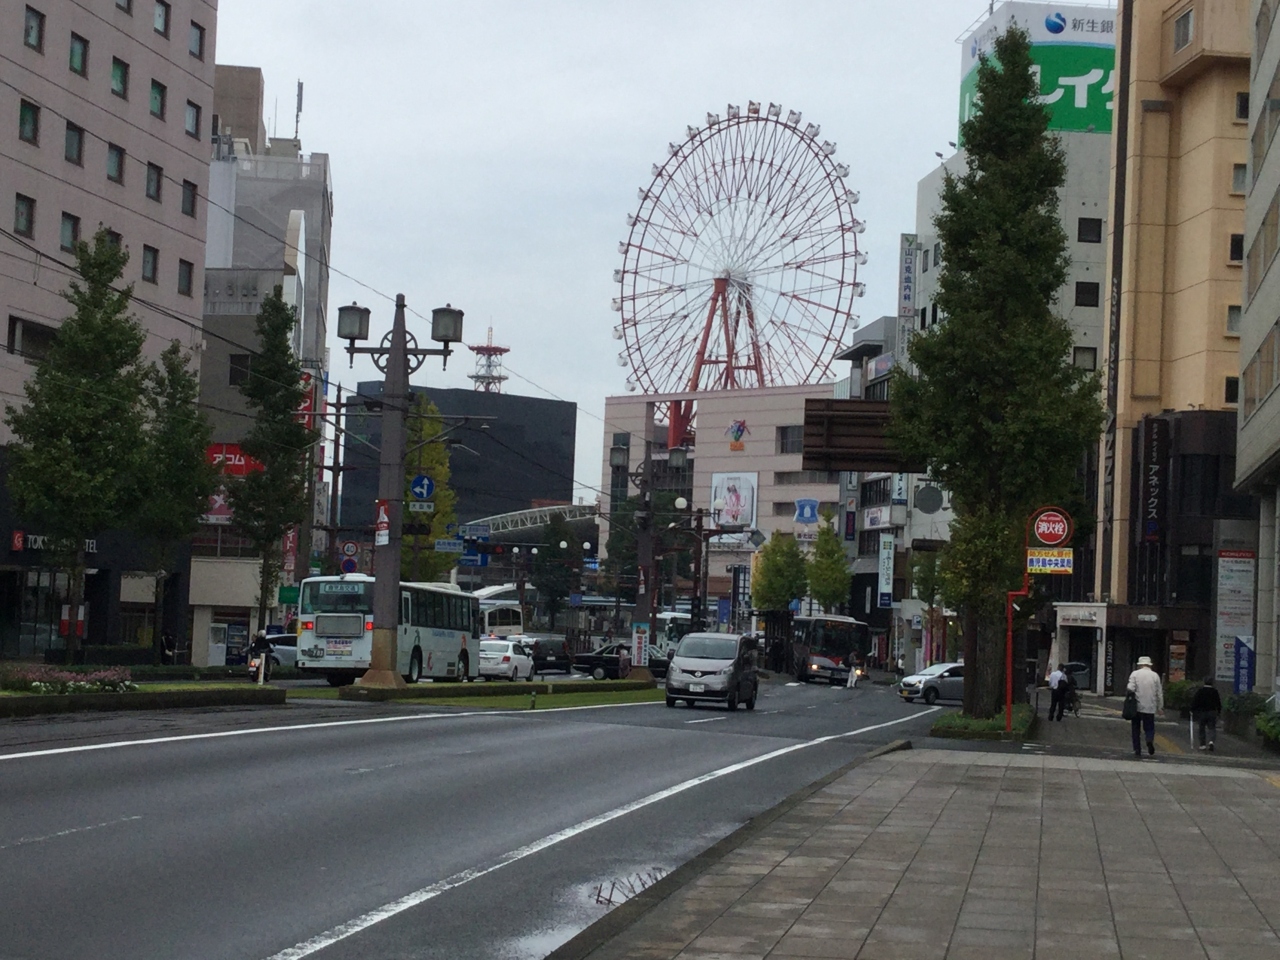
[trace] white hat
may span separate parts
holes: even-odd
[[[1138,658],[1137,665],[1151,667],[1153,664],[1152,659],[1148,656],[1142,656]]]

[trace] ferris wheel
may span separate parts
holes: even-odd
[[[856,240],[866,227],[852,211],[860,196],[845,184],[850,168],[835,161],[836,144],[821,139],[818,124],[802,124],[802,113],[770,103],[765,111],[753,100],[744,112],[729,104],[725,118],[708,113],[705,127],[688,126],[685,142],[669,144],[666,161],[652,166],[652,184],[639,190],[640,209],[627,217],[629,237],[618,244],[624,265],[613,273],[621,291],[611,305],[622,317],[613,334],[625,344],[618,363],[631,370],[626,389],[660,393],[802,384],[823,380],[855,317],[852,302],[865,293],[856,269],[867,261]],[[694,414],[691,400],[671,404],[670,445],[684,443]]]

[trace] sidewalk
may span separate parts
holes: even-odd
[[[741,829],[693,871],[681,871],[646,904],[626,904],[553,954],[551,958],[734,960],[828,957],[864,960],[1185,960],[1274,960],[1280,952],[1280,774],[1211,765],[924,749],[893,752],[871,759]]]

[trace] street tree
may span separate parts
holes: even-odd
[[[403,524],[423,531],[404,536],[402,540],[402,569],[406,580],[431,582],[446,579],[460,555],[434,550],[435,539],[447,539],[449,528],[456,522],[456,494],[450,486],[450,450],[442,435],[446,427],[436,405],[426,395],[418,395],[412,408],[408,425],[406,448],[406,470]],[[434,506],[434,512],[411,512],[408,505],[416,501],[410,489],[413,481],[419,475],[429,476],[435,487],[430,501]]]
[[[808,586],[808,573],[805,560],[794,537],[775,530],[767,543],[761,548],[752,582],[752,603],[759,610],[784,611],[789,609],[791,602],[804,597]]]
[[[307,493],[308,452],[316,440],[316,433],[300,419],[298,412],[306,396],[301,366],[291,347],[293,328],[297,321],[295,309],[284,302],[280,285],[264,300],[256,321],[258,352],[251,356],[248,375],[239,388],[255,418],[240,446],[253,465],[244,475],[228,482],[228,497],[235,527],[248,541],[261,562],[257,623],[265,629],[267,606],[282,567],[282,540],[289,530],[308,521],[311,506]]]
[[[73,623],[85,598],[86,541],[108,530],[126,527],[134,518],[146,490],[149,365],[142,354],[146,333],[129,311],[132,286],[117,287],[129,253],[108,238],[107,230],[99,229],[91,243],[79,242],[75,248],[76,273],[64,295],[72,309],[24,386],[25,400],[21,407],[7,407],[5,418],[15,437],[9,448],[8,486],[19,515],[49,537],[49,559],[67,571]],[[67,639],[68,658],[74,660],[80,643],[73,628]]]
[[[218,481],[216,470],[208,461],[207,452],[212,430],[199,405],[199,382],[190,365],[192,357],[176,340],[162,354],[158,364],[149,371],[147,403],[149,417],[142,480],[144,495],[131,527],[150,544],[155,581],[155,612],[156,636],[152,638],[159,655],[164,585],[177,564],[178,547],[196,532],[201,515],[205,513]]]
[[[609,520],[609,535],[606,541],[606,556],[601,568],[606,589],[619,591],[622,598],[628,602],[635,602],[638,567],[637,540],[638,527],[634,517],[642,499],[637,495],[614,504]],[[654,508],[654,552],[659,564],[660,581],[667,576],[692,579],[692,539],[689,534],[692,529],[688,522],[689,513],[676,509],[675,502],[680,495],[672,491],[655,491],[652,496]]]
[[[539,551],[534,559],[531,581],[538,593],[539,600],[545,605],[550,621],[550,629],[554,630],[556,615],[564,601],[571,593],[575,578],[575,569],[580,571],[582,559],[580,543],[576,539],[571,527],[562,513],[552,513],[544,530],[546,543],[538,547]]]
[[[946,174],[935,227],[944,253],[936,300],[945,322],[912,338],[908,352],[917,374],[898,368],[891,384],[891,436],[906,459],[927,464],[930,477],[950,490],[955,517],[944,561],[944,594],[963,614],[966,670],[965,712],[974,717],[993,717],[1002,698],[1005,595],[1020,585],[1022,533],[1027,516],[1036,507],[1066,495],[1077,481],[1077,468],[1088,446],[1097,441],[1103,418],[1096,377],[1072,365],[1073,338],[1069,325],[1056,311],[1056,297],[1067,276],[1066,236],[1059,219],[1058,193],[1065,180],[1065,161],[1059,142],[1047,133],[1048,111],[1039,101],[1028,33],[1014,26],[995,40],[993,56],[980,59],[975,113],[962,125],[967,167],[960,176]]]
[[[941,597],[942,585],[942,578],[940,556],[937,551],[918,550],[913,552],[911,559],[911,582],[916,598],[926,605],[925,621],[931,642],[937,642],[936,632],[941,618],[937,616],[936,607]],[[932,657],[933,651],[927,653]]]
[[[825,514],[818,526],[817,537],[811,557],[807,561],[806,568],[809,592],[826,613],[834,613],[839,605],[848,601],[850,588],[850,573],[843,545],[832,524],[830,514]]]

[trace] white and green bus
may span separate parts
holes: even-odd
[[[478,676],[478,642],[483,623],[477,598],[449,583],[402,583],[397,640],[397,671],[411,684],[424,677],[442,680],[469,680]],[[306,676],[324,676],[333,687],[351,683],[369,668],[372,647],[374,578],[355,574],[306,578],[300,587],[297,667]]]

